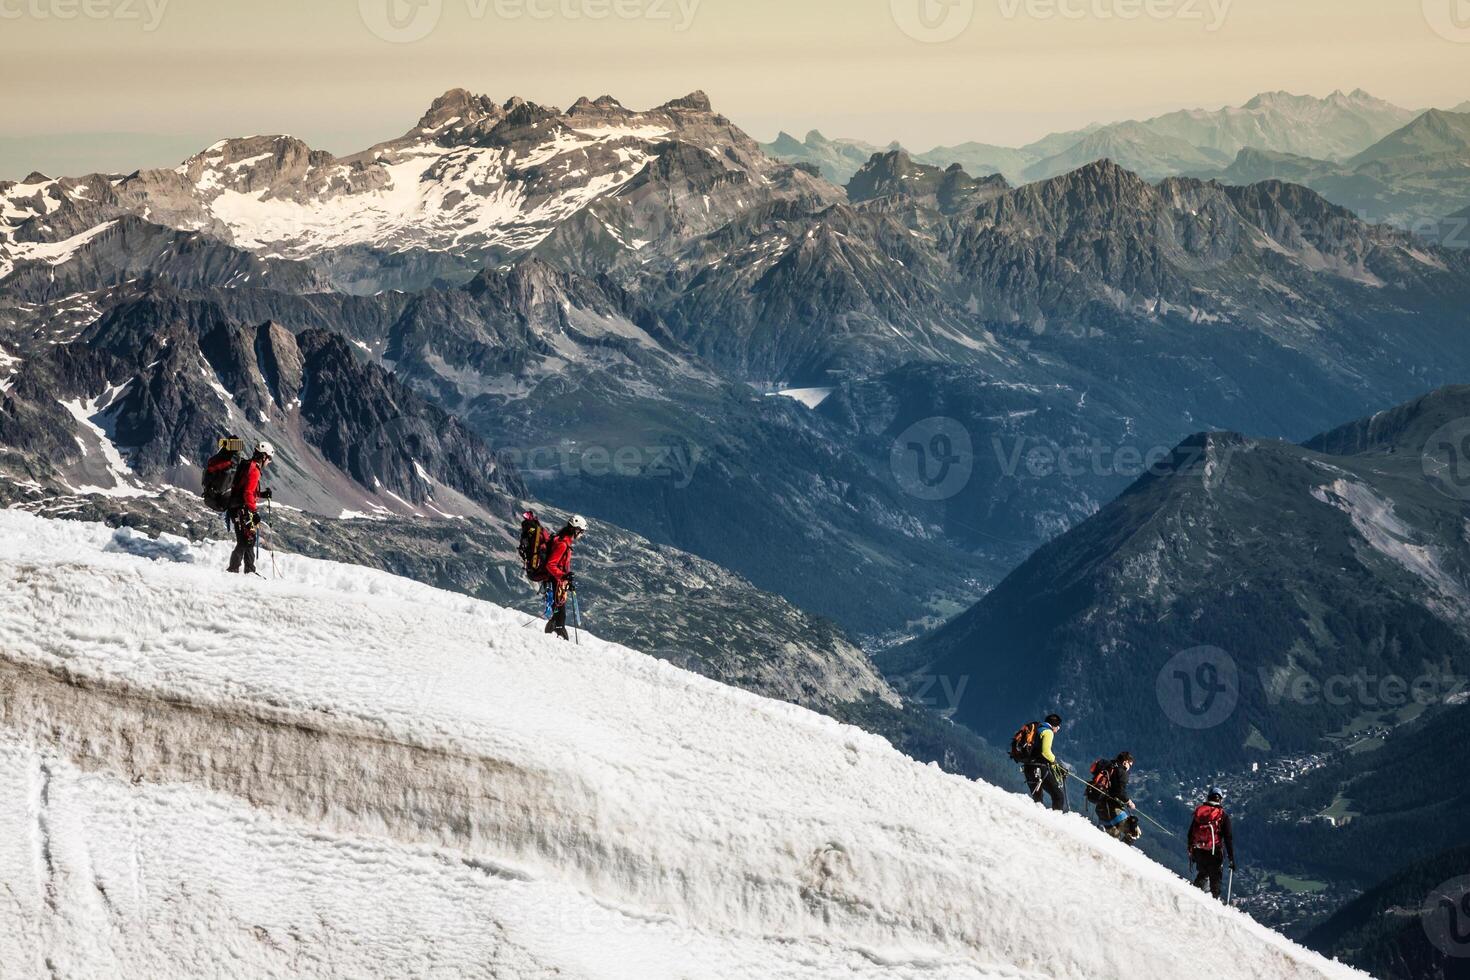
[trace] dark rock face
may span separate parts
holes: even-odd
[[[87,454],[72,435],[76,422],[62,402],[90,405],[94,420],[126,454],[128,467],[143,481],[176,481],[188,485],[220,435],[234,434],[276,443],[281,500],[333,515],[387,491],[401,499],[379,505],[400,510],[423,506],[463,511],[465,504],[495,513],[507,513],[525,490],[517,476],[459,421],[426,401],[378,365],[360,360],[342,337],[317,328],[297,335],[272,322],[247,327],[231,319],[217,304],[152,287],[115,306],[75,342],[40,352],[24,361],[3,408],[3,428],[6,444],[41,455],[54,468],[80,463]]]

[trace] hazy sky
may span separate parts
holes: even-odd
[[[1359,87],[1406,106],[1452,106],[1470,99],[1470,0],[178,0],[176,0],[0,0],[0,153],[10,171],[32,146],[38,156],[79,142],[34,139],[43,134],[149,134],[171,161],[181,146],[229,135],[289,132],[327,150],[347,152],[405,131],[433,97],[451,86],[565,106],[580,95],[610,94],[641,108],[702,87],[720,110],[763,140],[783,127],[800,136],[811,128],[881,143],[896,139],[917,150],[971,139],[1014,145],[1058,129],[1192,106],[1219,107],[1272,88],[1319,95]],[[128,156],[113,167],[148,163],[136,138],[114,135],[96,140],[97,152]]]

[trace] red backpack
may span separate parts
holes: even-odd
[[[1195,811],[1189,835],[1189,849],[1214,853],[1219,850],[1221,843],[1221,830],[1225,812],[1222,806],[1210,803],[1200,804]]]

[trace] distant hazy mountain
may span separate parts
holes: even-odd
[[[1337,91],[1324,98],[1279,92],[1261,93],[1243,105],[1215,110],[1182,110],[1146,119],[1092,125],[1080,130],[1052,134],[1019,148],[971,141],[912,154],[914,160],[943,168],[958,162],[970,175],[1002,174],[1014,183],[1051,177],[1105,156],[1151,179],[1222,166],[1245,149],[1335,161],[1350,158],[1414,119],[1418,112],[1388,103],[1359,89],[1347,94]],[[829,140],[814,131],[803,144],[786,135],[764,148],[776,158],[816,163],[828,178],[842,184],[877,148],[852,140]],[[827,162],[840,154],[841,166]]]
[[[1470,152],[1470,114],[1430,110],[1393,132],[1349,160],[1349,164],[1356,167],[1401,158],[1433,157],[1450,154],[1463,157]]]
[[[883,148],[859,140],[843,139],[828,139],[815,129],[808,132],[804,140],[799,141],[783,130],[773,142],[760,144],[762,150],[774,159],[811,164],[817,167],[823,177],[837,185],[845,184],[875,153],[882,152]],[[898,143],[890,143],[888,150],[898,149]]]
[[[1200,174],[1236,184],[1248,184],[1266,180],[1286,180],[1309,186],[1333,202],[1352,209],[1369,222],[1394,224],[1409,229],[1424,238],[1460,248],[1470,247],[1470,236],[1451,218],[1470,201],[1470,114],[1430,110],[1343,163],[1245,148],[1227,168]]]
[[[891,196],[924,204],[944,214],[953,214],[991,199],[1011,188],[1000,174],[993,174],[978,180],[972,178],[957,162],[944,169],[917,162],[902,150],[892,150],[885,153],[876,153],[845,185],[849,200],[855,204]]]
[[[1229,158],[1217,151],[1192,145],[1183,139],[1158,132],[1145,123],[1129,122],[1100,128],[1064,150],[1030,165],[1023,173],[1026,180],[1041,180],[1073,170],[1100,159],[1108,159],[1148,179],[1156,179],[1224,163]]]
[[[1188,110],[1166,114],[1145,121],[1143,125],[1160,134],[1176,137],[1194,146],[1224,154],[1227,159],[1246,147],[1325,159],[1346,159],[1412,120],[1417,113],[1376,98],[1360,89],[1346,95],[1338,91],[1323,99],[1281,92],[1261,93],[1240,107],[1228,107],[1216,111]]]
[[[936,147],[926,152],[913,155],[916,161],[942,168],[957,164],[967,172],[976,175],[1001,174],[1013,181],[1019,181],[1027,167],[1038,158],[1037,153],[1028,148],[1010,148],[975,142],[967,142],[956,146]]]

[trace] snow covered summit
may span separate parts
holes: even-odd
[[[277,555],[277,580],[224,576],[222,546],[148,540],[131,532],[0,511],[0,885],[0,976],[262,976],[1146,978],[1192,976],[1275,978],[1356,976],[1204,897],[1155,864],[1103,837],[1076,816],[1053,817],[1019,796],[912,763],[880,739],[805,710],[737,691],[584,634],[579,647],[544,637],[515,612],[358,567]]]

